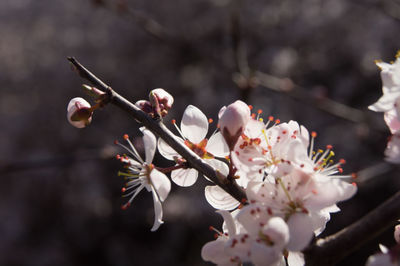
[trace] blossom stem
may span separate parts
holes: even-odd
[[[103,104],[111,103],[118,107],[129,114],[135,119],[143,124],[147,128],[163,140],[186,160],[189,165],[197,170],[215,183],[240,202],[244,199],[247,199],[245,192],[233,179],[222,178],[220,173],[218,173],[185,145],[179,142],[176,137],[162,122],[163,121],[153,119],[132,103],[117,93],[110,87],[88,70],[73,57],[67,57],[68,61],[72,64],[79,75],[83,78],[89,81],[98,89],[106,93],[105,94],[102,100]]]

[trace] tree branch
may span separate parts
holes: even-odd
[[[98,89],[106,93],[108,101],[126,112],[162,139],[184,158],[185,158],[189,165],[207,177],[224,190],[240,202],[246,198],[244,190],[240,187],[237,184],[234,180],[230,181],[224,176],[217,171],[216,171],[186,146],[177,140],[176,136],[160,121],[154,120],[132,103],[120,95],[88,70],[74,58],[70,57],[68,59],[75,68],[80,76],[89,81]]]
[[[333,265],[341,260],[377,236],[385,230],[393,226],[400,217],[400,190],[388,200],[356,222],[335,234],[322,239],[318,239],[315,243],[304,250],[304,253],[307,266],[318,265]]]

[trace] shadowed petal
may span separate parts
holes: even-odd
[[[175,183],[180,186],[185,187],[191,186],[196,182],[198,175],[198,171],[194,169],[179,169],[177,170],[173,170],[171,173],[171,178],[173,181]]]

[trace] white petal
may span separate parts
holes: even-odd
[[[212,135],[208,141],[206,148],[207,152],[209,152],[215,156],[218,157],[223,157],[228,155],[229,153],[229,148],[224,138],[220,132],[215,133],[217,134]]]
[[[160,137],[158,140],[158,150],[161,155],[165,158],[169,160],[174,160],[174,157],[181,157],[178,153],[163,140]],[[179,138],[175,138],[178,140],[182,142],[183,142],[183,140]]]
[[[369,257],[366,263],[366,266],[388,266],[399,265],[392,262],[390,254],[386,254],[380,253]]]
[[[143,138],[145,153],[145,162],[149,165],[152,161],[153,160],[156,149],[156,138],[154,134],[149,130],[144,127],[141,127],[140,129],[143,134]]]
[[[303,253],[299,252],[289,252],[288,257],[288,266],[304,266],[305,264],[304,256]]]
[[[226,253],[224,249],[225,240],[224,242],[221,238],[218,239],[207,243],[202,247],[201,254],[202,259],[206,261],[210,261],[216,264],[221,265],[237,265],[237,263],[234,263],[230,261],[231,256]]]
[[[205,161],[207,162],[206,163],[213,167],[215,170],[219,172],[223,175],[227,176],[229,172],[229,168],[227,164],[219,160],[215,159],[209,159]]]
[[[257,236],[260,231],[262,227],[262,225],[266,224],[267,222],[270,218],[270,216],[264,207],[261,206],[261,204],[256,203],[254,204],[250,204],[241,208],[236,218],[248,232],[249,234],[253,236]]]
[[[251,246],[251,250],[250,257],[252,263],[257,266],[267,266],[274,265],[280,262],[282,257],[282,250],[277,249],[272,246],[268,246],[262,243],[259,243],[254,241]]]
[[[385,112],[395,108],[394,105],[395,99],[399,97],[400,96],[400,92],[396,92],[390,93],[389,92],[382,95],[377,102],[372,105],[371,104],[368,108],[373,111],[378,112]]]
[[[205,196],[208,203],[213,207],[220,210],[231,210],[237,207],[240,203],[230,195],[227,193],[221,188],[217,186],[206,186],[205,191]]]
[[[183,136],[190,140],[192,142],[196,144],[200,143],[206,136],[208,129],[208,120],[206,116],[196,107],[192,105],[190,105],[185,109],[181,123],[181,129]]]
[[[218,213],[223,217],[224,221],[228,234],[229,237],[236,235],[236,227],[235,222],[230,212],[225,210],[220,210],[216,211]]]
[[[150,176],[151,182],[159,197],[162,202],[166,199],[170,191],[171,187],[171,183],[167,176],[163,173],[157,170],[158,169],[153,169],[150,174]]]
[[[285,222],[281,217],[272,217],[272,218],[268,220],[267,224],[265,224],[262,230],[262,231],[264,235],[268,235],[270,239],[274,242],[274,246],[282,250],[284,246],[288,243],[289,239],[289,230],[288,226]]]
[[[155,214],[153,227],[151,229],[153,232],[157,230],[161,224],[163,224],[162,218],[163,214],[162,206],[160,201],[155,191],[153,189],[152,191],[154,206],[154,208]]]
[[[290,239],[288,244],[287,249],[291,251],[300,251],[304,249],[310,242],[314,234],[310,217],[308,215],[301,213],[292,214],[287,222],[289,229],[290,235]]]
[[[190,168],[188,169],[181,169],[173,170],[171,173],[171,178],[175,184],[184,187],[192,186],[196,181],[198,176],[198,171],[194,169]]]
[[[250,257],[249,259],[251,245],[253,241],[247,234],[239,234],[232,237],[231,236],[227,242],[226,241],[225,247],[225,251],[233,257],[238,257],[240,258],[242,262],[250,262]]]

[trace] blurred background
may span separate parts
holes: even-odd
[[[86,97],[80,85],[87,82],[73,73],[65,57],[72,55],[121,94],[133,101],[146,98],[152,88],[163,87],[175,96],[175,104],[166,121],[174,118],[179,122],[188,103],[195,105],[216,122],[219,108],[240,98],[262,111],[265,117],[272,115],[283,121],[296,120],[311,130],[318,132],[317,146],[334,145],[337,160],[344,157],[348,162],[344,169],[346,173],[359,172],[359,192],[353,200],[339,205],[344,211],[332,217],[325,234],[334,233],[359,218],[396,192],[400,186],[396,167],[384,162],[383,154],[389,134],[381,115],[366,109],[381,96],[381,80],[374,59],[392,60],[400,46],[400,2],[396,0],[306,0],[302,1],[276,0],[267,1],[197,0],[150,1],[146,0],[0,0],[0,265],[205,265],[200,256],[201,245],[214,238],[209,226],[221,227],[222,219],[204,199],[205,180],[199,180],[193,188],[178,188],[174,186],[164,205],[164,223],[156,233],[150,232],[154,214],[151,193],[142,192],[125,212],[119,208],[125,201],[121,196],[122,178],[116,175],[122,166],[113,156],[122,150],[112,143],[127,133],[140,143],[138,124],[115,106],[108,106],[94,114],[93,124],[79,131],[66,121],[66,106],[70,99],[77,96]],[[392,228],[344,260],[340,265],[364,265],[367,256],[378,250],[378,242],[390,246],[394,244]],[[171,165],[157,156],[158,164],[166,166]]]

